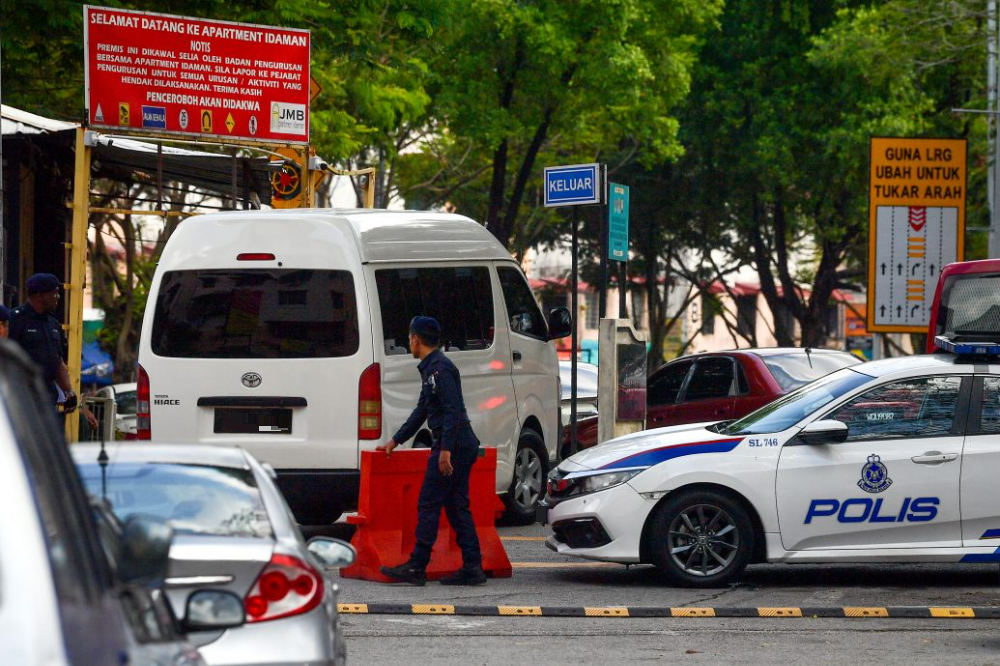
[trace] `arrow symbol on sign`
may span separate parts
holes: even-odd
[[[930,275],[933,276],[935,271],[935,266],[934,264],[930,264],[929,268],[930,270]]]
[[[926,225],[926,208],[911,207],[909,210],[909,224],[915,231],[919,231]]]
[[[902,315],[902,308],[901,306],[897,306],[897,317],[901,317]]]
[[[915,316],[917,311],[919,310],[920,306],[918,305],[914,305],[911,309],[910,318],[916,317]]]
[[[882,275],[885,275],[886,273],[886,264],[884,263],[881,265]]]
[[[919,262],[917,262],[912,266],[911,275],[916,275],[916,274],[918,267],[922,264]]]
[[[903,267],[901,263],[899,263],[897,267],[898,273],[900,276],[902,273]]]
[[[883,318],[885,317],[886,307],[887,306],[883,305],[881,307],[881,315]]]

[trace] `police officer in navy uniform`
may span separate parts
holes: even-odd
[[[417,407],[406,422],[386,444],[377,448],[390,455],[392,450],[412,437],[426,419],[433,436],[432,451],[419,497],[416,543],[408,561],[398,566],[380,568],[383,574],[398,581],[421,585],[427,581],[425,573],[438,532],[440,512],[443,506],[462,552],[463,567],[440,581],[444,585],[479,585],[486,582],[479,543],[469,505],[469,483],[471,470],[478,456],[479,442],[471,427],[462,396],[459,370],[438,348],[441,331],[439,323],[431,317],[415,317],[410,324],[409,344],[412,355],[421,360],[418,369],[422,378],[422,387]]]
[[[26,282],[28,301],[10,312],[9,338],[18,343],[42,370],[44,380],[50,391],[51,404],[55,407],[59,398],[59,388],[65,395],[64,412],[72,412],[77,406],[77,397],[72,388],[66,366],[62,356],[63,335],[60,320],[53,314],[59,306],[61,283],[54,274],[40,273],[31,276]]]

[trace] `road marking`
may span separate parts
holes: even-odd
[[[541,616],[542,614],[541,607],[537,606],[497,606],[498,614],[502,616]]]
[[[964,607],[929,607],[931,617],[938,618],[975,618],[975,613],[972,608]]]
[[[1000,607],[813,607],[636,607],[617,606],[595,607],[527,606],[489,606],[436,604],[373,603],[367,604],[342,603],[337,606],[339,613],[400,616],[405,615],[420,615],[533,617],[696,618],[885,618],[929,619],[934,618],[965,619],[1000,619]]]
[[[629,612],[628,608],[622,607],[585,607],[584,609],[586,617],[629,617]]]
[[[439,604],[412,604],[412,610],[413,614],[455,615],[455,605]]]
[[[510,564],[514,568],[591,568],[614,567],[620,567],[625,566],[620,564],[603,562],[514,562]]]
[[[844,607],[844,613],[845,617],[887,617],[889,616],[887,608],[882,607]]]
[[[548,537],[528,536],[500,536],[501,541],[546,541]]]
[[[338,612],[346,614],[368,614],[368,604],[342,604],[338,603]]]
[[[760,617],[802,617],[801,609],[796,607],[760,607],[757,609]]]

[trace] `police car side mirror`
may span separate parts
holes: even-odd
[[[830,419],[826,419],[813,422],[804,427],[794,440],[794,444],[803,445],[819,445],[843,443],[848,438],[849,432],[848,426],[843,422]]]
[[[548,339],[551,340],[561,339],[571,335],[573,326],[572,317],[568,308],[561,307],[550,310],[548,324],[549,332]]]

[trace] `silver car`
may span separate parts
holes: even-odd
[[[121,520],[137,514],[161,517],[175,530],[166,585],[168,597],[177,612],[192,589],[208,587],[230,591],[245,600],[246,625],[220,632],[195,633],[187,635],[210,666],[295,664],[313,666],[341,665],[346,662],[346,650],[338,624],[335,587],[324,573],[325,567],[345,566],[353,560],[353,550],[347,543],[318,537],[306,544],[269,472],[256,459],[238,447],[117,443],[106,446],[106,463],[99,462],[100,445],[81,444],[71,448],[88,492],[106,501]]]

